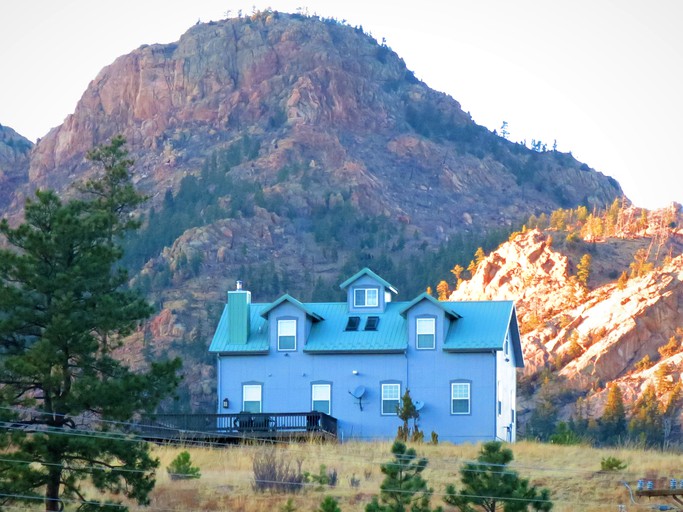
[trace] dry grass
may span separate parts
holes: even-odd
[[[280,446],[280,453],[294,461],[300,460],[305,471],[317,473],[321,464],[338,471],[339,481],[336,487],[322,489],[315,485],[309,485],[300,493],[292,495],[270,494],[256,494],[253,490],[252,458],[255,451],[262,448],[257,445],[244,445],[221,448],[189,448],[193,464],[201,468],[201,480],[170,481],[164,469],[182,449],[175,447],[159,447],[154,450],[161,463],[150,510],[179,511],[278,512],[290,497],[299,511],[314,511],[325,495],[336,496],[343,511],[361,511],[377,491],[383,478],[379,465],[390,459],[390,442],[330,444],[312,442]],[[520,441],[512,447],[515,456],[514,469],[537,485],[551,489],[555,512],[596,511],[617,511],[617,504],[626,504],[628,510],[646,510],[656,503],[668,503],[665,499],[650,503],[642,497],[636,505],[630,503],[627,490],[621,482],[626,481],[634,485],[639,478],[653,479],[666,486],[670,477],[683,478],[680,453],[666,453],[633,449],[595,449],[583,446],[557,446]],[[458,470],[464,461],[475,460],[479,446],[442,444],[437,446],[415,445],[419,455],[427,457],[430,461],[425,476],[435,491],[432,505],[441,504],[440,494],[447,483],[459,484]],[[600,472],[602,458],[615,457],[628,463],[628,468],[619,472]],[[353,476],[359,480],[358,487],[352,487],[349,480]]]

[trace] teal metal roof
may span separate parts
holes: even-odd
[[[292,304],[301,310],[313,319],[313,321],[319,321],[324,319],[309,308],[310,307],[302,303],[288,294],[285,294],[278,299],[274,302],[267,306],[261,313],[261,317],[267,318],[269,312],[276,308],[279,305],[286,301]]]
[[[231,343],[229,324],[228,306],[226,305],[209,348],[209,352],[214,353],[267,353],[269,349],[268,328],[267,321],[260,315],[268,304],[251,304],[249,307],[250,323],[249,335],[246,343]]]
[[[365,276],[365,275],[369,276],[381,284],[395,294],[398,293],[395,287],[379,276],[367,267],[361,270],[345,281],[340,285],[341,290],[345,289],[355,281],[361,277]]]
[[[461,317],[458,321],[452,322],[444,344],[444,350],[453,351],[502,350],[506,332],[511,320],[515,304],[511,301],[473,301],[471,302],[440,302],[451,310],[456,310]]]
[[[406,320],[398,313],[402,303],[387,303],[384,314],[357,314],[348,312],[348,303],[321,303],[308,305],[326,320],[313,325],[303,351],[310,353],[359,352],[404,352],[407,347],[407,333]],[[345,331],[349,316],[358,316],[360,320],[357,331]],[[368,318],[374,315],[380,319],[376,330],[366,331],[365,326]]]
[[[388,302],[384,313],[349,313],[347,302],[323,303],[300,303],[302,309],[313,318],[322,319],[313,323],[302,351],[309,353],[398,353],[407,350],[408,338],[407,320],[403,313],[425,297],[419,297],[411,302]],[[491,301],[457,302],[436,301],[432,297],[432,301],[457,320],[452,321],[442,350],[453,352],[469,352],[487,350],[502,350],[507,329],[512,321],[512,344],[518,366],[523,365],[520,341],[518,335],[514,305],[512,301]],[[229,319],[227,305],[224,310],[209,348],[211,353],[232,354],[264,354],[269,352],[268,321],[264,318],[276,303],[257,303],[249,305],[249,335],[246,343],[235,343],[230,341]],[[360,317],[357,331],[345,331],[350,316]],[[376,316],[380,319],[376,330],[364,330],[369,316]],[[280,303],[288,296],[279,298]]]
[[[451,303],[444,301],[440,301],[435,298],[431,295],[425,292],[420,295],[405,305],[399,312],[402,316],[406,316],[408,310],[423,300],[426,300],[430,302],[441,309],[447,314],[456,319],[461,317],[459,314],[452,310]]]

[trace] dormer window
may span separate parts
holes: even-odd
[[[378,288],[356,288],[354,291],[354,307],[378,307],[379,303],[378,298]]]
[[[435,347],[436,319],[432,317],[428,317],[424,318],[416,318],[416,349],[434,349]]]
[[[296,351],[296,325],[297,323],[295,319],[280,319],[277,321],[278,337],[278,351]]]

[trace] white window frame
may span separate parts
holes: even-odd
[[[316,384],[311,384],[311,411],[315,411],[322,412],[329,415],[331,414],[331,384],[327,383],[320,383]],[[326,410],[316,409],[316,402],[327,402]]]
[[[398,412],[395,407],[400,405],[401,393],[401,383],[381,383],[381,398],[380,411],[382,416],[397,416]],[[396,402],[396,406],[391,408],[392,412],[385,412],[385,409],[391,406],[385,407],[385,402]],[[396,393],[396,397],[392,396]]]
[[[379,306],[379,289],[375,287],[360,287],[354,289],[353,297],[354,307],[359,308],[375,308]],[[361,305],[358,300],[358,294],[362,292],[363,303]],[[374,299],[371,301],[370,299]]]
[[[242,412],[262,413],[262,384],[242,384]],[[247,402],[252,403],[258,403],[258,410],[247,410],[245,406]],[[256,395],[259,398],[256,401]]]
[[[451,404],[450,409],[452,415],[469,415],[471,412],[471,386],[470,382],[451,382]],[[454,404],[456,400],[462,401],[466,400],[467,406],[467,411],[455,411]]]
[[[278,351],[297,351],[297,319],[277,319],[277,341]],[[293,347],[282,348],[281,339],[285,337],[293,337],[294,342]]]
[[[416,320],[416,324],[415,345],[417,350],[431,350],[435,349],[436,341],[436,317],[418,317]],[[431,346],[420,346],[420,341],[419,343],[420,336],[425,336],[429,334],[432,338]]]

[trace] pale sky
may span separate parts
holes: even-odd
[[[298,7],[325,17],[331,16],[360,26],[396,51],[426,85],[455,97],[476,122],[494,130],[507,120],[512,141],[539,139],[551,146],[556,139],[560,151],[570,151],[580,160],[619,181],[627,196],[637,205],[652,208],[667,206],[672,201],[683,203],[683,168],[678,124],[683,118],[683,3],[679,0],[408,0],[242,1],[192,0],[120,0],[113,2],[91,0],[1,0],[0,11],[0,122],[34,141],[65,120],[97,72],[118,57],[144,44],[175,42],[194,23],[220,19],[268,7],[285,12],[296,12]]]

